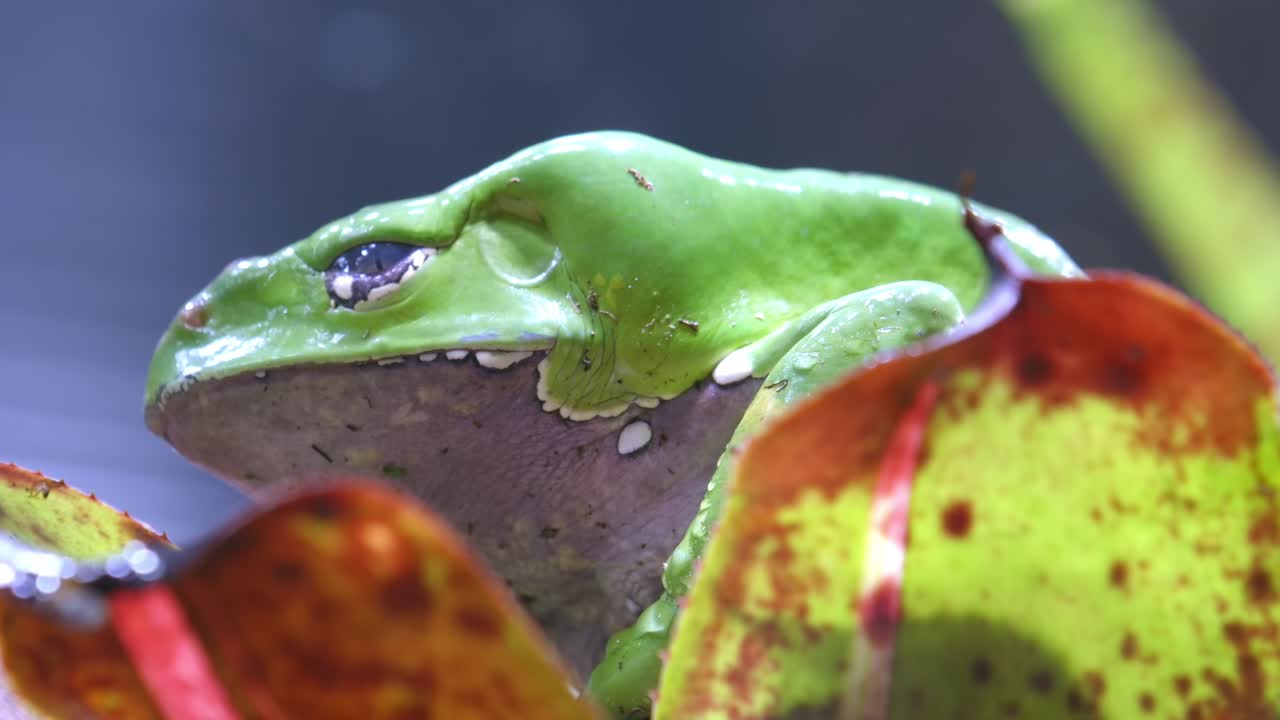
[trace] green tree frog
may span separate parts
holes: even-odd
[[[806,169],[779,171],[715,159],[652,138],[618,131],[566,136],[530,147],[433,195],[364,208],[269,256],[235,261],[180,311],[154,354],[146,390],[148,425],[190,459],[250,488],[316,480],[340,474],[378,474],[428,502],[462,529],[579,670],[590,670],[592,691],[619,717],[647,708],[667,638],[717,514],[727,453],[763,420],[878,353],[961,324],[986,289],[987,266],[962,224],[960,201],[954,194],[894,178]],[[982,207],[982,214],[1002,224],[1021,257],[1039,272],[1068,276],[1080,271],[1054,242],[1017,217]]]

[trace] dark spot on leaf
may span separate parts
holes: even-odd
[[[1043,694],[1048,694],[1053,690],[1055,682],[1052,674],[1047,671],[1038,671],[1028,676],[1028,682],[1031,688],[1038,693]]]
[[[432,603],[431,593],[426,587],[420,573],[416,571],[416,566],[411,566],[404,571],[398,573],[390,580],[383,584],[380,594],[381,607],[391,614],[405,614],[424,615],[429,611]]]
[[[1257,520],[1251,528],[1249,534],[1249,541],[1254,544],[1270,543],[1271,544],[1280,544],[1280,524],[1272,513]]]
[[[455,620],[459,626],[474,635],[491,638],[497,635],[499,630],[498,621],[490,614],[479,608],[463,607],[458,609],[454,616]]]
[[[1135,635],[1131,632],[1126,632],[1122,639],[1120,652],[1122,657],[1127,660],[1133,660],[1137,657],[1138,651],[1138,644]]]
[[[1253,567],[1246,576],[1246,584],[1249,599],[1254,602],[1265,602],[1273,599],[1275,592],[1271,576],[1265,569],[1258,567]]]
[[[1023,384],[1034,387],[1042,385],[1051,379],[1053,373],[1053,369],[1049,359],[1041,353],[1029,353],[1023,357],[1019,363],[1017,372],[1019,379]]]
[[[1105,681],[1102,675],[1097,672],[1086,672],[1083,676],[1083,680],[1087,691],[1091,697],[1095,699],[1101,698],[1105,691]]]
[[[430,717],[430,710],[428,706],[419,701],[415,701],[410,704],[393,710],[390,716],[391,720],[419,720]]]
[[[1094,702],[1084,696],[1082,692],[1078,689],[1073,688],[1068,692],[1066,700],[1068,709],[1074,714],[1091,713],[1096,709]]]
[[[270,572],[273,578],[283,583],[292,584],[305,578],[306,574],[304,567],[296,563],[285,560],[281,560],[271,566]]]
[[[1102,391],[1110,394],[1123,395],[1132,395],[1139,392],[1142,378],[1141,368],[1131,364],[1116,364],[1104,368],[1100,386]]]
[[[1185,675],[1178,675],[1173,680],[1173,684],[1176,691],[1180,696],[1185,697],[1189,694],[1191,686],[1191,679]]]
[[[971,667],[971,672],[974,683],[980,685],[986,685],[990,680],[993,673],[993,669],[989,660],[984,657],[980,657],[975,659]]]
[[[966,537],[971,529],[973,521],[971,505],[968,501],[961,500],[950,503],[943,511],[941,518],[943,528],[947,535],[957,539]]]
[[[1237,669],[1244,685],[1248,687],[1252,686],[1257,687],[1261,687],[1263,682],[1260,663],[1256,656],[1249,654],[1243,654],[1238,656],[1237,661]]]
[[[1128,569],[1127,564],[1122,561],[1116,561],[1111,564],[1109,575],[1109,580],[1111,585],[1120,590],[1126,590],[1128,586]]]

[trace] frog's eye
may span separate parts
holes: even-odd
[[[334,306],[363,310],[369,309],[394,293],[431,259],[437,249],[393,242],[370,242],[349,249],[334,259],[325,273],[326,288]]]

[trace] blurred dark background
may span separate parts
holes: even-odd
[[[567,132],[616,127],[650,133],[707,153],[770,166],[816,166],[887,173],[950,187],[970,168],[979,174],[979,198],[1033,219],[1087,266],[1123,266],[1167,278],[1161,261],[1025,64],[1012,32],[989,2],[697,3],[452,3],[223,0],[203,3],[120,1],[7,3],[0,7],[0,243],[5,301],[0,311],[0,456],[89,489],[186,541],[229,517],[245,500],[191,466],[146,431],[141,416],[143,378],[153,344],[179,306],[234,257],[271,251],[366,203],[430,193],[526,145]],[[1205,66],[1273,149],[1280,148],[1279,3],[1270,0],[1168,0],[1161,3]]]

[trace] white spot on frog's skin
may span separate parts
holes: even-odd
[[[255,372],[255,377],[259,379],[264,379],[267,377],[267,373],[264,371],[259,371]]]
[[[622,455],[629,455],[645,447],[650,441],[652,437],[652,431],[648,421],[638,420],[630,423],[621,430],[618,440],[618,452]]]
[[[533,352],[521,351],[482,351],[475,352],[476,360],[481,366],[499,370],[505,369],[531,356]]]
[[[445,353],[446,358],[450,360],[464,360],[468,355],[470,350],[450,350]]]
[[[434,352],[429,353],[423,353],[418,356],[419,360],[424,363],[428,363],[433,361],[437,358],[439,354]]]
[[[660,402],[660,398],[645,396],[639,396],[635,398],[634,402],[637,406],[648,409],[657,408]]]
[[[380,366],[388,366],[400,364],[404,362],[404,358],[400,357],[394,358],[385,358],[377,360],[377,364]]]
[[[753,363],[746,347],[732,352],[717,365],[713,372],[712,378],[717,384],[726,385],[736,383],[745,379],[753,373]]]
[[[339,298],[343,300],[350,300],[352,296],[352,292],[353,278],[349,275],[344,274],[335,277],[332,283],[333,292]]]

